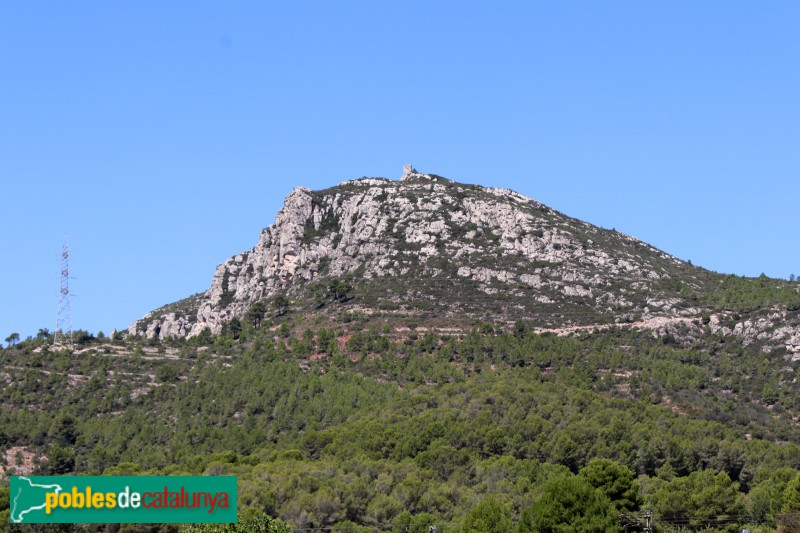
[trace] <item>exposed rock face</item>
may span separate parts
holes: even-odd
[[[195,335],[207,327],[216,334],[233,317],[243,317],[252,303],[321,278],[346,277],[363,280],[379,279],[468,281],[486,296],[499,295],[520,300],[518,314],[534,313],[537,306],[578,305],[594,312],[627,312],[639,317],[655,314],[676,316],[686,312],[675,305],[682,300],[663,288],[675,271],[685,272],[700,271],[630,236],[599,228],[568,217],[514,191],[461,184],[433,175],[421,174],[408,165],[399,182],[375,177],[349,181],[319,192],[297,187],[288,195],[272,226],[262,230],[257,246],[218,265],[209,289],[179,311],[168,307],[158,310],[129,326],[129,332],[162,337]]]
[[[790,312],[784,309],[762,309],[754,316],[742,321],[728,320],[726,321],[733,326],[726,326],[718,315],[711,315],[709,326],[711,333],[727,336],[733,335],[741,338],[744,346],[759,342],[766,353],[778,347],[784,348],[787,360],[796,361],[800,360],[800,317],[796,312]]]

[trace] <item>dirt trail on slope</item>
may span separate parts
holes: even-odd
[[[655,330],[678,324],[695,324],[699,319],[699,317],[655,317],[643,320],[627,323],[621,323],[599,324],[579,326],[572,326],[560,328],[533,328],[536,333],[553,333],[559,336],[565,336],[584,331],[601,331],[616,328],[627,329],[634,328]]]

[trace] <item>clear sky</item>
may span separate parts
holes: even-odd
[[[403,164],[465,182],[513,188],[572,216],[633,235],[692,263],[721,272],[782,277],[800,273],[797,214],[800,183],[800,3],[794,1],[514,2],[429,1],[193,2],[5,2],[0,8],[0,243],[0,339],[15,331],[24,337],[56,323],[61,242],[67,233],[72,255],[73,326],[96,332],[122,328],[154,308],[208,288],[216,264],[256,244],[260,229],[272,223],[285,195],[297,184],[320,189],[360,176],[400,177]]]

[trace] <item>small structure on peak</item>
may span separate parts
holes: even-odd
[[[403,173],[401,177],[401,180],[406,179],[414,175],[419,173],[414,169],[412,164],[407,164],[409,165],[404,165],[403,169]]]

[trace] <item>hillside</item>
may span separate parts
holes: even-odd
[[[164,307],[109,338],[79,331],[76,347],[56,346],[49,331],[0,350],[0,446],[4,472],[239,475],[240,518],[273,516],[301,530],[368,531],[469,531],[642,530],[644,509],[651,506],[657,530],[791,531],[800,510],[800,387],[795,378],[800,362],[800,296],[795,281],[722,275],[687,264],[634,238],[573,219],[515,192],[463,184],[408,169],[400,181],[364,177],[319,192],[296,188],[256,246],[217,267],[210,290]],[[9,502],[0,485],[0,522]],[[581,494],[577,501],[565,501],[563,494]]]

